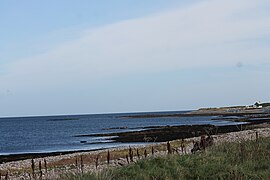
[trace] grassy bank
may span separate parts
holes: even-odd
[[[92,179],[270,179],[270,138],[264,138],[257,141],[245,141],[237,143],[224,143],[220,145],[212,147],[204,152],[186,155],[169,155],[165,157],[152,158],[147,160],[142,160],[126,167],[116,168],[105,170],[98,173],[79,175],[65,175],[61,178],[70,179],[79,179],[83,180]]]

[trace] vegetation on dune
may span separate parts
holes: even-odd
[[[205,151],[194,154],[184,155],[169,155],[165,157],[159,157],[146,160],[141,160],[133,164],[123,167],[109,169],[99,172],[80,175],[65,175],[64,177],[69,180],[78,179],[84,180],[93,179],[168,179],[270,179],[270,138],[263,138],[256,141],[246,141],[230,143],[224,143],[220,145],[211,147]]]

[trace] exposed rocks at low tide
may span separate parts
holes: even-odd
[[[261,120],[255,120],[245,124],[231,125],[218,126],[210,125],[190,125],[176,126],[154,127],[141,131],[124,132],[114,133],[101,134],[81,135],[77,137],[85,137],[89,136],[96,137],[104,137],[108,136],[110,140],[112,140],[115,142],[164,142],[174,140],[176,139],[189,138],[208,134],[213,135],[223,133],[234,132],[253,128],[253,124],[269,123],[270,121],[269,119],[263,119]]]
[[[172,152],[176,152],[180,154],[185,153],[190,153],[194,146],[193,142],[200,141],[200,135],[209,135],[213,138],[214,144],[226,141],[240,141],[250,139],[255,139],[258,137],[270,137],[270,115],[260,110],[240,112],[234,113],[221,111],[211,112],[207,110],[187,114],[176,114],[162,115],[162,117],[200,116],[204,116],[215,115],[217,120],[224,120],[238,122],[242,122],[244,124],[219,126],[209,125],[195,125],[173,126],[165,126],[142,128],[142,131],[136,131],[115,133],[83,135],[78,136],[90,136],[103,137],[105,136],[114,141],[119,142],[156,142],[151,145],[143,145],[130,147],[134,150],[134,157],[132,157],[132,161],[136,162],[140,159],[156,156],[165,156],[168,151],[158,149],[157,146],[163,146],[166,150],[167,141],[178,142],[178,145],[172,147]],[[42,172],[41,177],[48,179],[54,179],[59,178],[61,174],[69,173],[94,172],[100,171],[105,168],[123,166],[132,162],[128,160],[127,154],[130,154],[130,149],[126,147],[114,148],[109,149],[112,158],[108,164],[105,156],[107,155],[108,149],[89,151],[42,153],[34,154],[20,154],[16,155],[0,156],[0,173],[3,179],[7,172],[10,179],[30,179],[34,175],[31,175],[31,163],[33,158],[36,165],[35,173]],[[45,165],[41,164],[41,172],[38,168],[38,162],[44,162],[45,159],[48,164],[48,169],[45,170]],[[184,140],[185,144],[184,147],[179,146],[179,141]],[[146,115],[151,118],[161,115]],[[126,127],[117,127],[114,129],[126,129]],[[134,117],[122,117],[125,118],[141,118],[136,116]],[[135,156],[136,152],[135,149],[137,149],[139,156]],[[80,163],[82,162],[80,158],[84,159],[82,165]],[[84,143],[88,142],[80,142]]]
[[[43,163],[45,158],[48,163],[49,167],[46,172],[43,164],[41,171],[43,172],[41,177],[48,179],[57,179],[62,175],[68,173],[81,173],[80,164],[80,160],[78,157],[90,158],[90,161],[85,161],[83,165],[83,172],[97,172],[103,169],[115,167],[124,166],[131,162],[126,160],[125,156],[116,158],[111,160],[109,165],[102,155],[106,155],[108,150],[97,150],[99,151],[85,152],[80,152],[69,154],[55,156],[51,156],[43,158],[37,158],[33,160],[37,163],[40,161]],[[211,136],[214,140],[214,144],[225,142],[230,142],[241,141],[250,139],[252,140],[256,140],[256,136],[263,137],[270,137],[270,127],[263,127],[251,130],[247,130],[236,132],[227,133],[215,135]],[[27,160],[8,162],[9,163],[0,164],[0,172],[3,178],[7,172],[10,179],[30,179],[31,175],[31,159],[25,159]],[[180,154],[185,153],[190,153],[192,148],[194,147],[193,142],[200,141],[200,137],[194,137],[185,139],[185,151],[181,150],[181,146],[173,146],[172,149]],[[147,153],[147,157],[160,156],[164,156],[168,154],[166,150],[155,150],[153,155],[149,150]],[[139,148],[142,150],[148,147],[149,148],[153,147],[157,149],[156,146],[162,146],[166,147],[168,143],[164,142],[165,143],[156,143],[155,145],[151,145],[131,147],[133,151],[134,149]],[[111,154],[123,151],[129,152],[131,150],[128,148],[112,148],[110,150]],[[134,153],[133,162],[135,162],[141,159],[145,158],[142,152],[139,158]],[[91,157],[99,157],[98,165],[97,167],[95,159],[91,159]],[[36,176],[39,177],[39,171],[37,167],[36,172]],[[171,145],[172,144],[177,141],[182,141],[180,140],[171,141]]]

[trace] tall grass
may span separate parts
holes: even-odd
[[[165,157],[151,158],[147,160],[141,160],[133,164],[123,167],[104,170],[98,173],[86,174],[78,176],[74,175],[67,175],[65,179],[79,179],[83,180],[94,179],[165,179],[270,179],[270,138],[264,138],[257,141],[245,141],[237,143],[224,143],[220,145],[211,147],[211,148],[199,153],[186,155],[169,155]]]

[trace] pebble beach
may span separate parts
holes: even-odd
[[[107,168],[113,168],[127,165],[127,164],[136,162],[141,159],[145,158],[144,150],[147,149],[147,158],[155,156],[164,156],[168,154],[166,149],[167,143],[164,143],[157,143],[150,145],[126,147],[114,148],[104,150],[100,150],[88,152],[81,152],[62,155],[54,156],[50,156],[43,158],[38,158],[34,159],[34,175],[32,169],[32,159],[29,159],[4,163],[0,164],[0,168],[1,178],[5,178],[17,180],[28,179],[33,179],[34,176],[44,179],[60,179],[65,174],[71,173],[76,174],[76,173],[97,172]],[[226,142],[237,142],[247,140],[256,140],[256,136],[263,137],[270,137],[270,127],[266,123],[266,125],[250,130],[213,135],[214,143],[215,144]],[[184,140],[184,151],[179,145],[180,140],[175,140],[170,142],[175,153],[181,154],[190,153],[193,146],[194,142],[199,141],[201,137],[194,137],[192,138],[188,138]],[[132,162],[126,157],[131,148],[134,157],[132,158]],[[108,151],[112,155],[108,165]],[[136,154],[136,148],[140,153],[140,155]],[[47,167],[43,164],[46,160]],[[41,164],[41,170],[39,166],[39,161]]]

